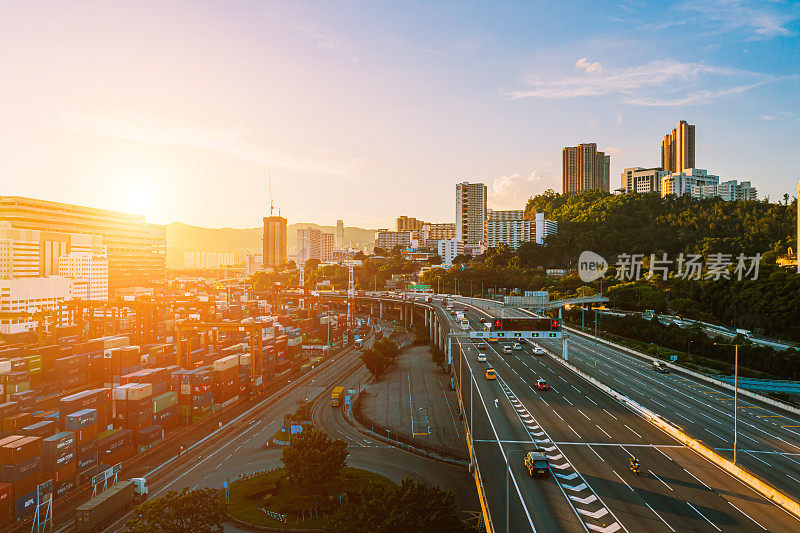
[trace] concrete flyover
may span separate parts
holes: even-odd
[[[582,335],[571,335],[569,361],[585,376],[593,377],[620,394],[615,398],[560,363],[561,342],[541,342],[556,358],[531,356],[526,349],[503,355],[491,345],[488,359],[505,383],[498,392],[512,391],[511,402],[519,401],[540,429],[532,435],[535,440],[542,433],[555,442],[560,454],[564,455],[616,517],[620,528],[630,530],[715,530],[720,529],[789,531],[798,529],[800,522],[765,497],[648,422],[632,405],[640,405],[664,418],[721,455],[730,456],[731,404],[728,392],[678,374],[659,374],[652,371],[650,364],[614,350],[609,346]],[[740,463],[758,471],[760,477],[772,476],[771,483],[790,493],[798,491],[798,484],[792,481],[798,462],[798,440],[790,438],[792,427],[781,428],[787,433],[778,433],[777,426],[790,424],[789,419],[751,403],[740,408],[740,431],[748,432],[745,440],[740,436]],[[635,453],[643,465],[654,466],[643,476],[627,480],[624,460],[628,453]],[[487,310],[493,315],[500,311],[496,304],[472,300],[476,307],[476,317]],[[554,388],[546,392],[535,391],[530,384],[540,377],[546,379]],[[506,316],[526,316],[521,310],[505,309]],[[467,345],[467,360],[475,348]],[[624,488],[620,494],[615,493],[615,486]],[[775,418],[786,421],[781,424],[772,423]],[[647,519],[658,521],[647,527]],[[741,425],[741,419],[755,427]]]

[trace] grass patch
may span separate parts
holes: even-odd
[[[394,485],[387,477],[365,470],[348,467],[343,469],[337,477],[325,483],[307,490],[300,490],[289,482],[283,469],[264,472],[232,482],[229,487],[230,495],[227,511],[230,516],[252,524],[282,528],[298,528],[297,518],[304,510],[306,518],[302,524],[302,528],[321,528],[326,515],[335,509],[339,503],[339,493],[350,492],[363,485],[371,483],[375,484]],[[260,508],[287,515],[287,525],[266,515]],[[309,511],[316,507],[320,510],[317,514],[309,517]]]

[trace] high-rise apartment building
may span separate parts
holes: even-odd
[[[335,249],[340,250],[344,249],[344,229],[343,220],[337,220],[336,223],[335,236],[335,240],[334,245]]]
[[[464,182],[456,184],[456,206],[455,239],[467,245],[484,243],[486,238],[487,192],[486,184]]]
[[[597,189],[609,192],[610,156],[598,151],[595,143],[584,143],[574,147],[564,147],[562,151],[562,193],[571,194],[587,190]]]
[[[534,221],[525,219],[523,210],[513,210],[503,211],[489,210],[487,222],[487,236],[486,243],[487,247],[495,247],[502,243],[506,244],[516,250],[523,242],[530,242],[535,235]]]
[[[535,235],[534,242],[538,244],[545,244],[545,239],[549,236],[557,233],[557,222],[552,220],[545,219],[544,213],[536,213],[534,217],[535,227]]]
[[[396,245],[405,248],[411,247],[412,232],[406,231],[393,231],[379,230],[376,236],[375,247],[383,250],[390,253]]]
[[[426,223],[413,217],[401,216],[396,219],[396,231],[420,231]]]
[[[456,256],[463,254],[465,250],[463,242],[455,238],[450,239],[442,239],[437,242],[437,253],[441,257],[443,265],[452,265]]]
[[[661,145],[661,169],[671,173],[676,172],[682,172],[695,167],[695,126],[688,124],[685,120],[680,120],[672,131],[664,136]]]
[[[297,264],[303,264],[310,259],[317,259],[323,262],[329,262],[333,260],[334,238],[334,234],[325,233],[317,229],[311,228],[297,228]]]
[[[0,196],[0,221],[6,221],[13,229],[34,230],[50,233],[75,234],[89,235],[88,239],[98,238],[106,248],[109,266],[109,289],[145,285],[163,280],[166,272],[166,231],[164,226],[146,223],[143,216],[81,206],[13,196]],[[55,275],[59,256],[74,251],[85,251],[72,246],[72,236],[63,240],[45,241],[43,275]],[[87,244],[90,252],[93,244]]]
[[[661,181],[663,177],[669,174],[669,172],[656,168],[650,168],[635,167],[624,169],[621,175],[621,190],[626,193],[630,192],[634,192],[643,194],[661,191]]]
[[[287,263],[287,220],[279,215],[272,215],[267,217],[263,217],[263,235],[262,239],[263,243],[262,264],[264,268],[275,268],[283,266]]]

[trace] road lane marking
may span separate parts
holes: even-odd
[[[587,415],[580,409],[578,408],[577,410],[586,418],[588,419],[586,420],[591,420],[591,418]]]
[[[609,434],[598,425],[596,423],[596,427],[602,432],[610,439],[614,439]]]
[[[610,416],[616,420],[617,420],[617,417],[604,408],[601,409],[608,414]]]
[[[612,472],[633,492],[635,492],[633,488],[620,476],[618,475],[616,471],[612,469]]]
[[[753,522],[767,532],[767,528],[766,528],[754,519],[749,515],[732,503],[732,502],[728,501],[728,503]]]
[[[675,531],[670,524],[666,522],[666,520],[659,515],[649,504],[645,502],[645,504],[662,522],[674,533]]]
[[[721,532],[721,529],[718,527],[695,507],[689,502],[685,502],[693,509],[704,519],[716,529],[716,530]]]
[[[675,491],[674,490],[671,486],[666,483],[657,475],[651,470],[648,470],[651,474],[663,484],[671,491]]]
[[[568,427],[575,433],[578,438],[581,438],[580,434],[573,428],[572,427],[571,425],[567,424]]]
[[[623,424],[625,427],[635,434],[641,439],[644,440],[642,436],[634,430],[627,425],[628,424]]]

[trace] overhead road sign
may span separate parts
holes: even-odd
[[[490,323],[490,328],[492,332],[506,331],[527,332],[553,332],[561,330],[561,324],[558,319],[544,318],[511,318],[506,317],[502,318],[493,318]]]
[[[469,338],[487,339],[491,338],[501,340],[514,340],[522,338],[529,339],[559,339],[564,337],[562,331],[490,331],[486,330],[482,331],[473,331],[469,333]]]

